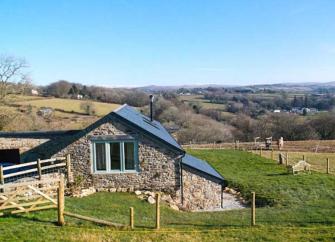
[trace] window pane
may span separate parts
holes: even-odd
[[[120,153],[120,143],[110,143],[110,150],[111,170],[121,170]]]
[[[106,161],[105,144],[103,143],[96,143],[95,146],[96,155],[95,159],[96,163],[96,170],[100,171],[102,170],[106,170]]]
[[[124,145],[125,163],[125,169],[128,170],[134,170],[135,168],[135,160],[134,147],[134,143],[132,142],[125,142]]]

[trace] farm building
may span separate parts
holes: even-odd
[[[206,162],[185,153],[183,149],[158,121],[153,120],[141,114],[131,107],[125,104],[119,108],[82,130],[58,131],[8,132],[0,132],[0,148],[6,159],[0,162],[26,162],[71,154],[71,163],[74,180],[83,188],[93,187],[97,189],[119,191],[133,191],[138,190],[161,191],[170,194],[174,201],[178,203],[179,207],[189,210],[220,208],[222,206],[224,179],[219,173]],[[20,152],[19,161],[16,155]],[[11,155],[15,160],[10,160]]]

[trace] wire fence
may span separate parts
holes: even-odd
[[[300,151],[293,152],[273,150],[258,150],[249,150],[249,152],[259,155],[265,158],[272,159],[279,163],[280,155],[284,158],[284,165],[294,165],[303,160],[311,165],[311,170],[322,173],[326,173],[335,175],[335,153],[324,153],[302,152],[298,152]]]

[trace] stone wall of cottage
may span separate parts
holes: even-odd
[[[66,154],[71,154],[72,160],[72,170],[75,183],[85,188],[93,186],[97,189],[105,190],[128,191],[133,191],[139,189],[168,192],[173,194],[177,190],[180,185],[179,180],[179,163],[176,159],[178,155],[149,140],[148,138],[135,133],[134,135],[138,137],[138,141],[139,147],[138,151],[139,157],[139,164],[140,172],[136,173],[99,174],[92,174],[92,164],[90,150],[92,136],[109,135],[129,135],[127,128],[118,123],[107,122],[98,127],[68,146],[53,156],[62,156]]]
[[[222,202],[222,186],[219,182],[212,178],[204,174],[202,174],[190,168],[183,167],[182,175],[183,183],[182,187],[183,191],[183,198],[181,206],[183,208],[186,210],[196,211],[197,210],[209,210],[221,208]],[[181,190],[177,193],[181,196]]]

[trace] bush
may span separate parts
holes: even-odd
[[[96,114],[96,110],[95,105],[91,102],[84,102],[80,104],[80,109],[83,110],[86,115],[94,115]]]

